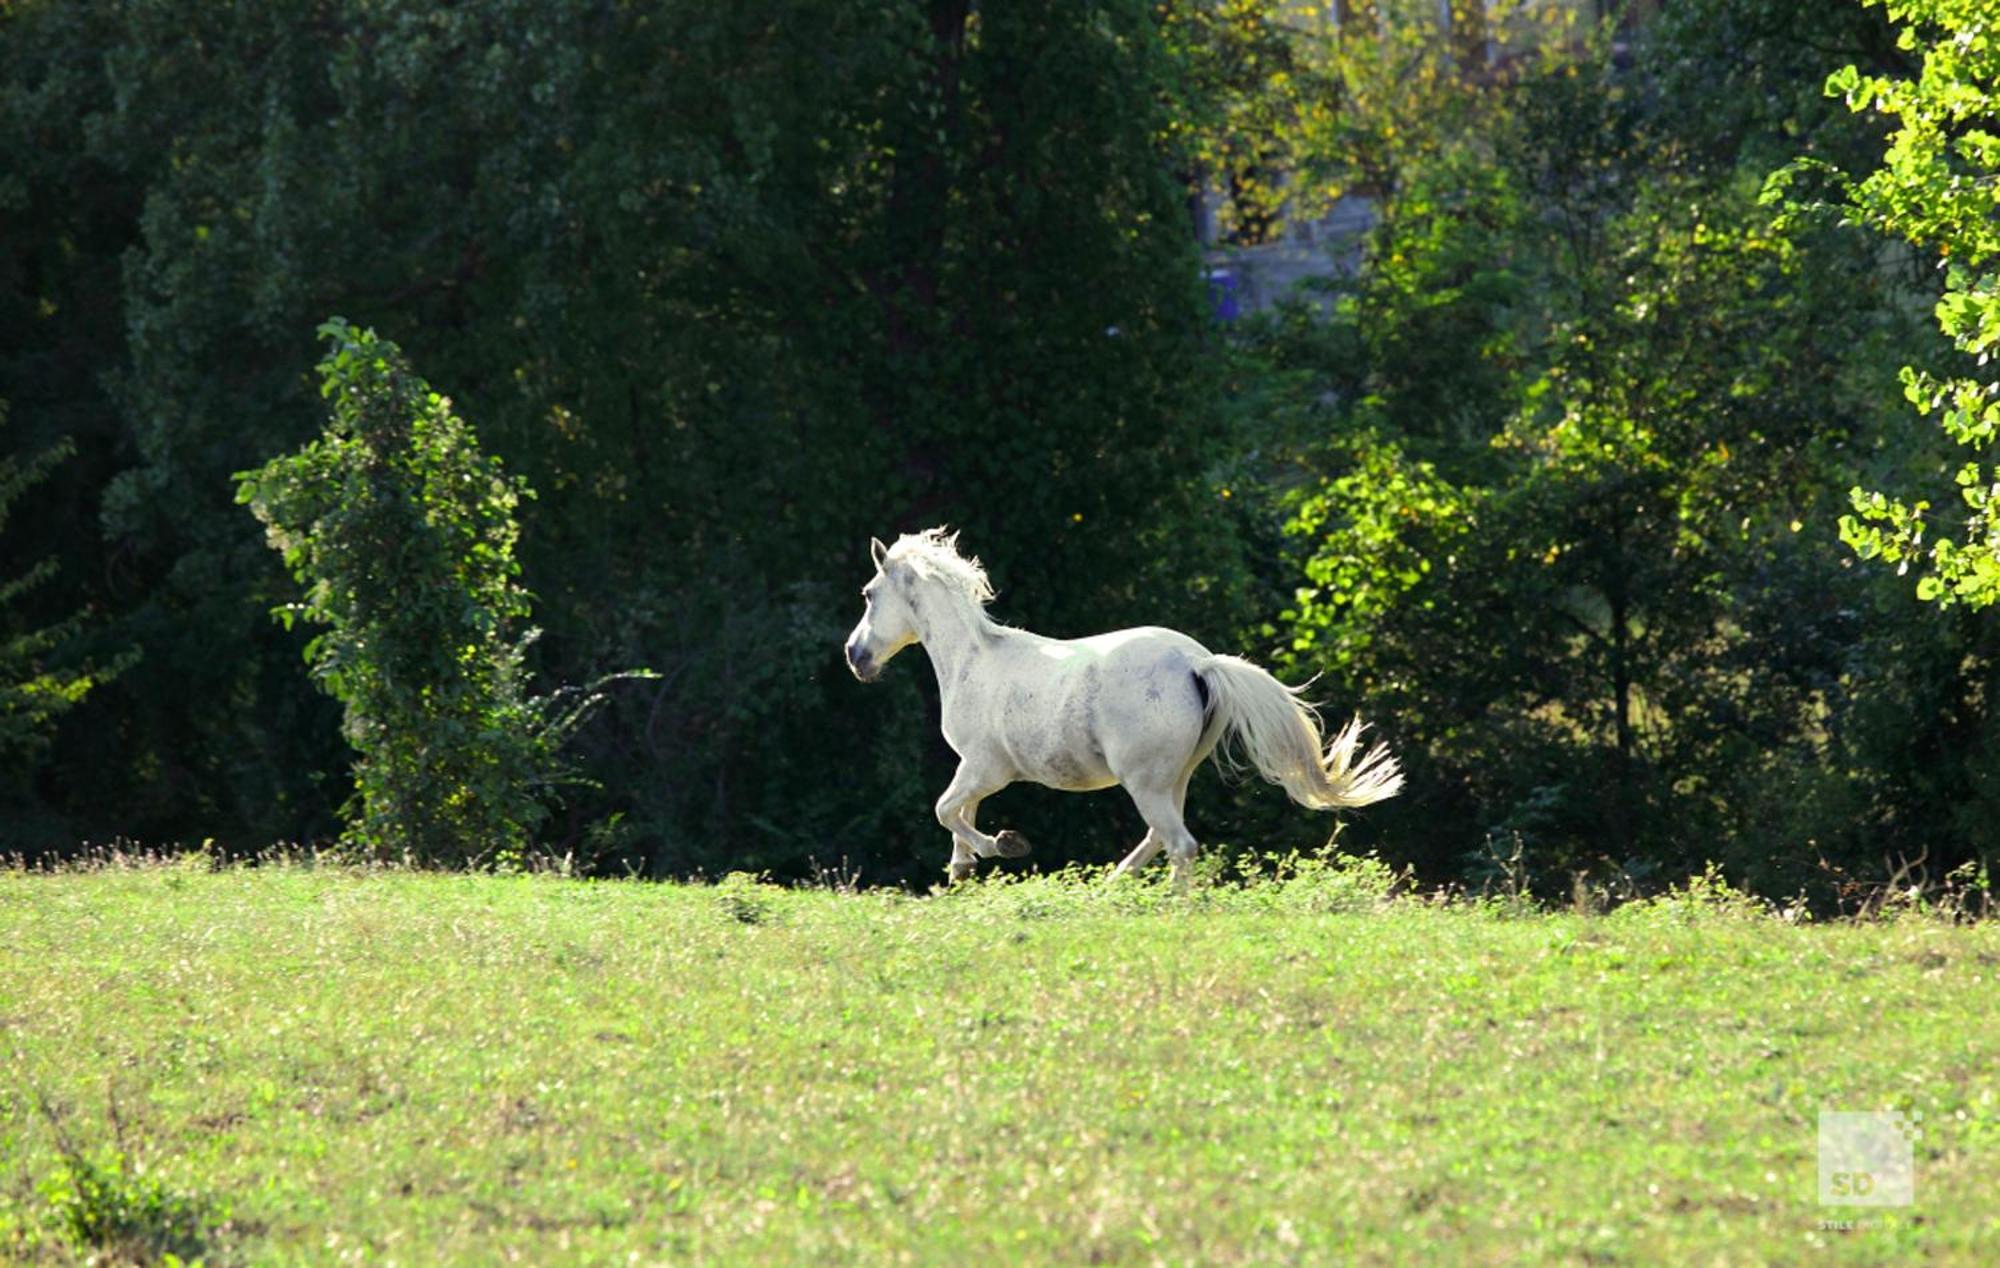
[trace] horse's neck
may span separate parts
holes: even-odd
[[[935,601],[923,614],[924,622],[921,639],[938,679],[941,698],[948,699],[973,670],[979,658],[999,640],[1002,630],[966,605],[948,600]]]

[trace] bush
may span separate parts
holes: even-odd
[[[132,1164],[122,1153],[113,1151],[99,1160],[69,1152],[57,1172],[41,1185],[63,1235],[82,1252],[106,1252],[113,1262],[178,1264],[197,1260],[205,1249],[218,1215],[205,1201],[172,1192]]]
[[[523,627],[532,605],[517,576],[515,507],[532,492],[481,452],[471,427],[410,368],[396,344],[334,318],[319,328],[331,348],[318,367],[332,414],[324,435],[298,452],[238,476],[238,497],[261,521],[306,596],[274,613],[289,627],[299,616],[328,628],[305,649],[313,676],[346,707],[344,733],[357,752],[354,796],[345,809],[348,844],[373,857],[447,866],[518,865],[547,812],[543,794],[569,774],[557,750],[600,700],[597,686],[534,697],[526,692],[525,653],[538,631]]]

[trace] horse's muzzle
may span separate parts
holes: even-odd
[[[872,682],[879,674],[881,668],[864,649],[850,644],[845,649],[845,657],[851,671],[858,680],[864,683]]]

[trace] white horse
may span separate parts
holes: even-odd
[[[1016,781],[1026,780],[1073,792],[1124,785],[1149,831],[1117,868],[1118,876],[1140,869],[1164,847],[1183,888],[1198,844],[1182,819],[1191,774],[1221,741],[1238,745],[1257,769],[1304,807],[1323,810],[1367,805],[1398,793],[1403,778],[1393,757],[1379,744],[1356,759],[1363,726],[1358,716],[1323,747],[1317,714],[1290,688],[1243,658],[1212,654],[1192,638],[1167,628],[1143,627],[1063,641],[998,624],[984,610],[995,594],[979,561],[959,554],[955,535],[936,529],[901,537],[892,547],[870,539],[876,574],[862,591],[867,608],[845,645],[846,661],[859,681],[872,682],[891,658],[914,642],[926,647],[940,686],[943,737],[962,760],[936,807],[937,819],[954,837],[948,875],[954,882],[970,875],[978,858],[1025,856],[1030,846],[1016,831],[985,835],[975,825],[980,801]]]

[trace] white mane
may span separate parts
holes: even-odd
[[[957,534],[938,527],[902,536],[889,548],[883,558],[882,567],[898,562],[907,563],[915,575],[922,579],[941,583],[955,593],[969,601],[976,610],[982,610],[996,595],[986,572],[978,559],[960,554],[957,548]]]

